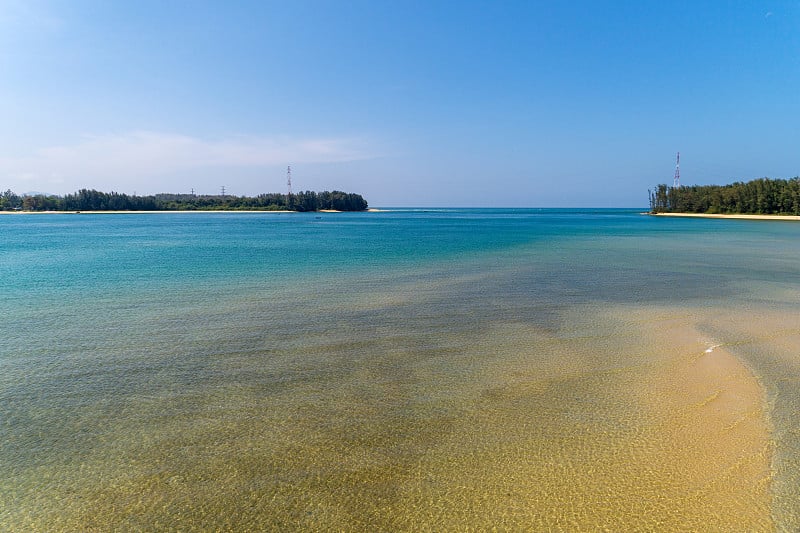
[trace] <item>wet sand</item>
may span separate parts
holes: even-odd
[[[622,329],[636,333],[614,336],[609,346],[608,320],[589,324],[572,338],[542,338],[542,332],[509,323],[479,344],[507,354],[481,371],[482,380],[457,400],[464,412],[446,434],[436,435],[416,464],[395,479],[400,494],[371,510],[367,524],[414,529],[445,523],[454,529],[530,528],[536,530],[647,530],[768,531],[774,529],[770,516],[772,448],[764,392],[754,374],[732,354],[709,340],[693,326],[696,320],[681,310],[627,309],[608,314]],[[374,470],[359,480],[364,488],[374,482]],[[367,499],[381,503],[380,491]]]
[[[602,308],[568,318],[579,326],[567,332],[547,331],[520,324],[499,325],[487,335],[474,339],[469,351],[448,353],[462,373],[444,373],[435,359],[420,359],[401,377],[384,375],[379,367],[365,368],[325,395],[325,403],[312,402],[302,385],[273,400],[247,395],[244,409],[235,389],[205,401],[227,415],[221,420],[208,416],[161,419],[157,436],[147,424],[133,440],[116,430],[108,458],[97,454],[73,473],[83,479],[103,480],[98,484],[55,478],[51,487],[81,487],[74,493],[49,495],[63,498],[60,514],[26,514],[24,506],[7,517],[23,531],[60,523],[62,529],[148,528],[178,522],[187,530],[299,528],[310,529],[449,530],[636,531],[768,531],[774,529],[770,515],[772,449],[763,392],[752,372],[734,356],[695,328],[697,318],[680,309]],[[120,470],[118,460],[131,461],[128,470]],[[436,389],[424,384],[434,375]]]
[[[591,352],[603,352],[602,359],[613,362],[612,349],[590,323],[582,336],[552,346],[554,358],[572,360],[571,366],[543,371],[541,365],[527,371],[522,367],[510,370],[517,378],[508,383],[508,368],[502,371],[505,381],[490,398],[501,401],[496,405],[484,404],[472,450],[467,456],[451,458],[451,468],[465,477],[450,487],[470,487],[463,495],[486,518],[485,527],[533,525],[534,529],[595,530],[674,530],[767,531],[773,528],[770,514],[772,449],[764,392],[753,372],[722,347],[707,339],[693,327],[695,318],[672,310],[633,309],[616,311],[611,318],[642,337],[627,336],[616,348],[621,354],[615,363],[598,365]],[[474,528],[476,515],[454,506],[447,521]],[[502,335],[525,342],[526,332],[516,331]]]
[[[793,221],[800,221],[800,216],[788,215],[767,215],[745,214],[711,214],[689,213],[647,213],[653,216],[676,217],[707,218],[732,219],[753,220],[770,220]]]
[[[0,214],[13,215],[27,215],[58,214],[72,215],[79,214],[151,214],[174,213],[264,213],[297,213],[297,211],[279,210],[257,210],[250,209],[246,210],[157,210],[153,211],[141,210],[129,210],[113,211],[109,210],[79,211],[0,211]]]
[[[682,319],[676,319],[673,326],[660,332],[661,342],[670,343],[675,349],[675,359],[667,362],[662,378],[653,380],[651,392],[641,399],[658,418],[665,438],[662,449],[652,451],[654,463],[666,477],[672,477],[676,488],[683,492],[687,515],[701,519],[693,526],[722,531],[767,531],[773,528],[770,514],[773,446],[771,438],[765,391],[752,371],[722,345],[717,345],[714,339],[697,342],[703,336],[692,327],[687,327]]]
[[[131,210],[123,211],[0,211],[0,215],[25,215],[48,214],[150,214],[173,213],[273,213],[298,213],[298,211],[286,210],[264,210],[249,209],[245,210],[179,210],[135,211]],[[322,209],[316,212],[325,213],[339,213],[344,212],[339,210]],[[382,210],[374,208],[370,208],[364,211],[352,211],[355,212],[382,212]]]

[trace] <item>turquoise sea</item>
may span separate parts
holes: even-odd
[[[391,209],[367,213],[295,213],[23,214],[0,216],[0,531],[424,530],[726,530],[730,521],[766,531],[800,529],[800,261],[800,223],[648,217],[633,210],[478,209]],[[732,377],[710,367],[721,384],[707,395],[695,369],[724,352],[744,370]],[[736,405],[738,391],[749,383],[762,392],[757,407]],[[734,417],[715,434],[704,421]],[[740,442],[752,442],[759,453],[744,450]]]

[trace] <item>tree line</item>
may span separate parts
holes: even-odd
[[[761,178],[746,182],[738,182],[727,185],[714,185],[670,187],[664,184],[658,185],[655,190],[649,191],[651,213],[670,213],[741,214],[767,214],[800,215],[800,176],[789,179],[779,179]]]
[[[0,194],[0,210],[45,211],[169,211],[192,210],[275,210],[310,211],[328,210],[347,211],[362,211],[368,209],[368,203],[361,195],[339,191],[327,191],[321,192],[305,191],[290,195],[277,193],[261,194],[255,197],[226,195],[162,194],[143,196],[112,192],[108,193],[93,190],[81,189],[75,193],[62,196],[37,194],[19,196],[9,189]]]

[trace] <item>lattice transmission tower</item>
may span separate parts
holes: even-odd
[[[676,167],[673,183],[673,188],[680,188],[680,152],[677,152]]]
[[[287,200],[292,194],[291,171],[291,166],[287,166]]]

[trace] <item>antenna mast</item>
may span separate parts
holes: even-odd
[[[287,165],[287,201],[292,194],[291,172],[291,167]]]
[[[677,152],[676,167],[673,183],[673,188],[680,188],[680,152]]]

